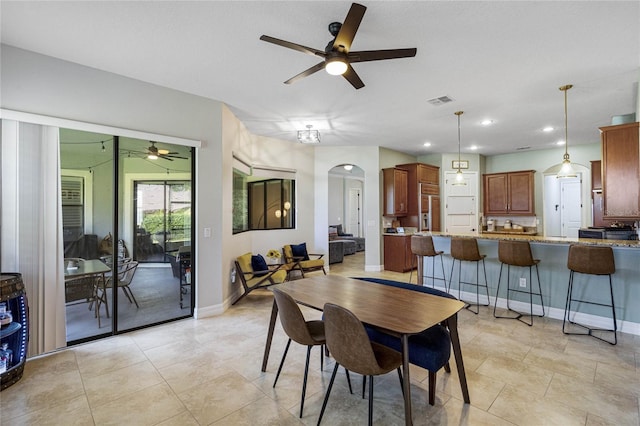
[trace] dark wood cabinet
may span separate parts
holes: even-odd
[[[397,168],[388,168],[383,170],[384,204],[384,216],[406,216],[408,211],[408,172],[405,170]]]
[[[420,229],[424,229],[424,223],[420,223],[423,214],[430,212],[429,205],[429,195],[436,196],[432,198],[431,219],[431,231],[440,231],[440,210],[439,197],[440,193],[439,180],[440,171],[439,167],[422,163],[396,164],[396,168],[402,169],[407,171],[407,182],[408,202],[407,214],[400,219],[401,225],[407,227],[415,227]],[[433,206],[437,203],[437,208]]]
[[[412,270],[411,235],[384,235],[384,269],[389,271],[400,272],[406,272]]]
[[[640,171],[639,122],[600,128],[602,140],[602,193],[604,202],[603,209],[603,218],[613,220],[638,220],[640,216]]]
[[[484,179],[483,191],[484,209],[483,209],[485,216],[514,215],[526,215],[530,216],[535,215],[534,196],[534,175],[535,171],[530,170],[528,171],[522,171],[503,173],[487,174],[483,175]]]

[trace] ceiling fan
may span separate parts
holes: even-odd
[[[323,51],[264,35],[260,36],[261,40],[305,53],[323,58],[323,61],[284,82],[286,84],[291,84],[324,68],[331,75],[341,75],[356,89],[363,88],[364,84],[351,65],[352,63],[411,57],[416,56],[417,48],[362,51],[350,51],[351,45],[366,10],[365,6],[353,3],[343,23],[335,22],[329,24],[328,29],[334,39],[330,41]]]
[[[172,152],[168,150],[164,149],[160,149],[156,147],[154,141],[150,141],[151,145],[147,148],[146,157],[148,159],[154,160],[160,158],[171,161],[174,159],[186,159],[188,157],[178,156],[179,152]]]

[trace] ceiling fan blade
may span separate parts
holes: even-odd
[[[356,33],[366,11],[366,7],[357,3],[353,3],[336,37],[332,49],[344,52],[349,52],[352,43]]]
[[[185,160],[189,158],[185,157],[174,155],[167,155],[166,157],[174,159],[183,159]]]
[[[348,65],[347,71],[343,74],[343,76],[355,89],[359,89],[365,86],[364,84],[351,65]]]
[[[291,84],[318,71],[324,69],[325,65],[325,62],[321,62],[304,71],[284,82],[286,84]]]
[[[259,40],[261,40],[294,50],[314,56],[326,57],[326,55],[324,51],[319,50],[294,43],[272,37],[266,35],[262,35]]]
[[[417,48],[407,48],[405,49],[400,49],[378,50],[367,51],[349,52],[348,57],[349,61],[353,63],[360,62],[383,60],[392,59],[411,57],[415,56],[417,52]]]
[[[173,161],[173,159],[165,155],[160,155],[157,157],[165,160],[172,161]]]

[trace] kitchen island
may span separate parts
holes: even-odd
[[[640,335],[640,260],[640,242],[632,240],[608,240],[550,237],[539,235],[482,233],[478,234],[455,234],[443,232],[430,232],[422,235],[433,235],[435,249],[444,251],[445,270],[449,282],[451,270],[452,260],[449,254],[451,237],[474,238],[478,240],[480,252],[486,255],[486,267],[491,306],[495,303],[495,296],[500,268],[498,257],[498,240],[529,241],[534,258],[540,259],[539,271],[546,316],[562,320],[564,313],[568,285],[569,273],[567,266],[568,249],[571,244],[576,244],[613,247],[616,271],[613,277],[614,297],[619,331]],[[583,304],[575,319],[582,323],[598,327],[611,327],[611,309]],[[580,275],[575,279],[589,284],[580,297],[588,300],[605,301],[609,298],[609,287],[606,278],[594,276]],[[524,268],[511,268],[511,281],[520,277],[529,278],[528,270]],[[523,295],[516,295],[517,304],[511,304],[519,310],[528,310],[528,299]],[[463,268],[463,281],[475,281],[475,268]],[[424,262],[426,276],[431,274],[431,262]],[[504,292],[497,301],[498,307],[505,307]],[[464,295],[464,287],[462,299],[475,298],[475,293]],[[451,292],[457,296],[457,286]],[[454,284],[457,281],[454,270]],[[507,280],[503,277],[503,285]]]

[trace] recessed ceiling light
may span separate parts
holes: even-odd
[[[542,128],[543,132],[550,132],[554,130],[554,128],[550,126],[549,126]]]
[[[432,146],[431,145],[431,143],[429,142],[425,142],[423,145],[423,146],[428,147]]]
[[[557,142],[556,141],[556,145],[564,145],[565,143],[566,142],[562,140]]]
[[[483,126],[487,126],[493,124],[493,120],[487,119],[486,119],[481,122],[481,123]]]
[[[468,148],[471,150],[476,150],[479,148],[475,145],[473,145]]]

